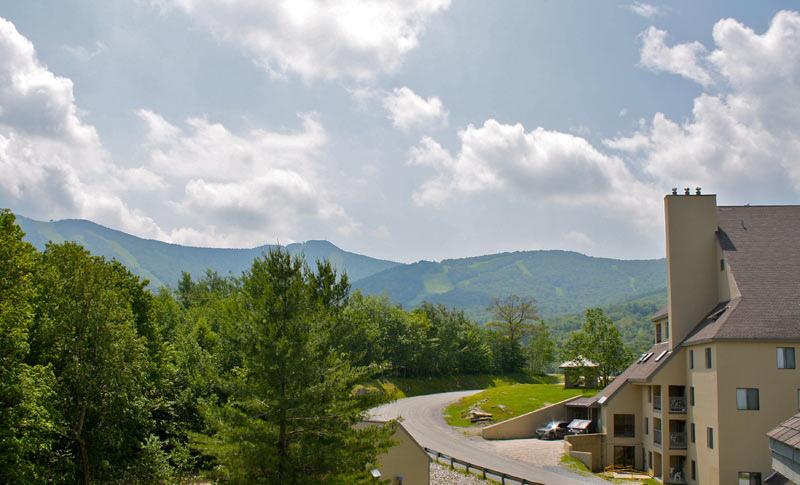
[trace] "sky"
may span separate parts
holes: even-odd
[[[237,247],[326,239],[349,251],[405,262],[537,249],[569,249],[596,256],[636,259],[664,256],[663,198],[672,188],[701,187],[705,193],[716,193],[720,204],[796,204],[800,193],[800,15],[789,1],[627,2],[621,1],[303,0],[260,2],[249,0],[25,0],[0,0],[0,206],[39,220],[83,218],[142,237],[194,246]]]

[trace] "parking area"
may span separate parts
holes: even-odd
[[[484,441],[485,445],[491,448],[493,452],[515,459],[540,466],[559,466],[561,455],[563,454],[564,444],[563,440],[548,440],[548,441],[532,438],[530,439],[492,440],[490,441]]]

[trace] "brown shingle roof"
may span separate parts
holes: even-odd
[[[722,206],[717,209],[718,227],[718,240],[741,294],[741,298],[730,302],[728,310],[714,322],[702,322],[685,343],[694,343],[711,339],[800,340],[800,206]]]
[[[776,427],[767,433],[767,436],[788,446],[800,449],[800,412],[787,420],[781,423]]]
[[[657,321],[667,317],[668,315],[668,305],[664,304],[651,318],[651,321]]]
[[[653,345],[645,354],[652,354],[646,361],[640,362],[641,358],[630,365],[623,373],[618,376],[608,385],[594,397],[596,401],[603,397],[610,398],[622,387],[629,382],[645,382],[656,373],[657,370],[671,358],[673,352],[668,352],[658,359],[661,354],[669,349],[669,342],[662,342]]]

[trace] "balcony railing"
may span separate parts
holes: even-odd
[[[671,396],[669,399],[669,408],[670,412],[675,413],[686,413],[687,409],[687,402],[686,397],[682,396]]]
[[[655,428],[654,431],[653,439],[655,444],[660,445],[661,445],[662,441],[662,433],[661,429]]]
[[[668,477],[665,483],[674,484],[684,484],[688,483],[682,469],[673,470]]]
[[[672,449],[687,449],[687,436],[686,432],[669,432],[669,441],[670,439],[669,448]]]

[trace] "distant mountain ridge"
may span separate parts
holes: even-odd
[[[487,310],[492,298],[515,294],[534,297],[542,317],[581,312],[587,307],[614,305],[657,292],[666,292],[666,265],[664,259],[650,260],[622,260],[593,257],[574,252],[557,250],[538,250],[511,252],[437,262],[422,261],[414,264],[396,266],[358,281],[353,286],[368,294],[387,294],[395,301],[407,307],[413,307],[425,301],[461,308],[478,321],[486,321],[489,317]]]
[[[167,286],[176,287],[182,272],[187,271],[195,277],[201,276],[209,268],[225,276],[230,275],[238,276],[249,267],[254,259],[275,245],[265,245],[249,249],[205,248],[184,246],[141,238],[85,220],[71,219],[49,222],[38,221],[17,215],[17,222],[26,234],[25,239],[41,250],[50,241],[56,242],[73,241],[80,243],[93,254],[120,261],[134,273],[149,280],[154,287]],[[302,243],[296,243],[285,246],[291,254],[304,254],[310,263],[319,260],[329,260],[338,270],[347,272],[352,282],[401,264],[395,262],[368,257],[345,251],[327,241],[312,240]]]
[[[462,309],[477,321],[485,321],[490,317],[486,309],[492,298],[515,294],[535,298],[542,317],[581,313],[585,307],[618,305],[651,294],[666,294],[666,260],[622,260],[593,257],[574,252],[557,250],[518,251],[435,262],[428,261],[406,264],[373,258],[342,250],[328,241],[311,241],[286,245],[291,254],[304,254],[309,261],[327,259],[339,270],[347,272],[353,287],[367,294],[384,294],[408,309],[426,301]],[[84,220],[67,220],[44,222],[17,216],[18,223],[26,233],[26,239],[41,250],[47,242],[77,241],[94,254],[120,261],[136,274],[149,280],[154,287],[167,286],[176,287],[183,270],[199,278],[209,268],[223,275],[239,275],[250,266],[252,260],[274,246],[266,245],[248,249],[203,248],[183,246],[140,238]]]

